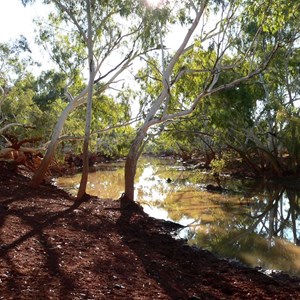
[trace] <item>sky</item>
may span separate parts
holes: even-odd
[[[45,53],[42,53],[40,48],[34,44],[34,38],[35,34],[34,31],[35,25],[33,22],[33,18],[43,17],[47,16],[49,9],[47,6],[42,4],[38,1],[33,5],[28,5],[25,7],[22,5],[21,0],[0,0],[1,7],[0,12],[0,43],[4,43],[16,40],[21,35],[25,36],[29,42],[29,46],[33,54],[33,58],[38,61],[46,60],[44,58]],[[49,66],[49,60],[45,65]]]
[[[29,5],[26,7],[22,6],[21,0],[0,0],[1,4],[0,17],[0,42],[6,42],[14,39],[20,36],[20,35],[24,35],[29,40],[33,37],[34,31],[34,26],[33,21],[32,23],[33,18],[45,13],[45,8],[41,9],[42,5]]]
[[[39,47],[34,42],[35,33],[33,29],[37,26],[33,22],[33,18],[45,17],[49,14],[50,7],[41,3],[42,1],[37,0],[33,5],[28,5],[25,7],[22,5],[21,0],[0,0],[1,7],[0,12],[0,43],[4,43],[15,40],[22,35],[26,37],[29,43],[29,47],[32,52],[32,56],[35,61],[42,62],[42,67],[34,68],[31,71],[38,74],[42,70],[49,68],[53,68],[54,64],[50,60],[48,55]],[[178,47],[178,42],[182,40],[177,38],[180,36],[180,28],[177,28],[176,33],[176,37],[170,36],[164,43],[169,48],[174,49]],[[154,4],[156,2],[162,0],[147,0]]]
[[[37,17],[41,17],[46,16],[49,9],[47,11],[47,6],[42,4],[38,1],[33,5],[28,5],[25,7],[22,5],[21,0],[0,0],[1,5],[0,16],[0,41],[1,43],[16,39],[21,35],[24,35],[28,40],[32,47],[34,43],[34,26],[33,19]],[[147,0],[155,3],[161,0]],[[171,38],[168,43],[168,48],[172,42]]]
[[[50,7],[41,3],[42,1],[38,0],[32,5],[23,6],[21,0],[0,0],[1,7],[0,12],[0,43],[4,43],[15,40],[22,35],[26,37],[29,43],[29,46],[32,52],[33,59],[42,63],[42,67],[33,67],[32,72],[37,75],[43,70],[46,70],[50,68],[55,68],[54,64],[49,60],[47,53],[42,53],[42,49],[34,44],[34,35],[35,37],[34,29],[36,26],[33,22],[33,18],[45,17],[49,14]],[[182,42],[179,37],[182,32],[178,27],[176,33],[176,37],[170,36],[164,43],[169,48],[174,49],[178,47],[178,42]],[[155,6],[157,2],[161,2],[161,0],[148,0]]]

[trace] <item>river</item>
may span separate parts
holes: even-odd
[[[236,260],[253,267],[260,267],[267,270],[281,270],[290,274],[300,276],[300,191],[295,189],[287,189],[277,183],[267,183],[247,179],[239,180],[224,176],[221,177],[221,184],[224,189],[223,193],[217,192],[208,192],[205,187],[209,184],[214,184],[214,178],[207,173],[197,170],[187,169],[181,162],[168,159],[141,158],[135,181],[136,199],[148,214],[157,218],[174,221],[185,226],[178,234],[179,237],[188,239],[190,244],[209,250],[218,256]],[[87,193],[103,198],[118,199],[124,190],[124,162],[103,164],[96,171],[89,174]],[[72,193],[76,193],[79,185],[81,174],[73,176],[58,178],[56,184]]]

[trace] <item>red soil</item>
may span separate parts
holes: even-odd
[[[51,185],[46,184],[35,190],[28,187],[29,178],[16,172],[6,163],[0,163],[0,299],[195,299],[300,299],[300,279],[281,274],[268,276],[258,271],[219,259],[207,251],[189,247],[183,240],[176,240],[170,235],[179,225],[151,218],[138,209],[121,212],[119,208],[119,201],[106,200],[90,197],[81,202],[77,202],[71,196]]]

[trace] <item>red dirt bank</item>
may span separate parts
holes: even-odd
[[[78,203],[66,193],[50,185],[44,185],[36,191],[28,187],[28,178],[12,170],[8,164],[0,162],[0,299],[195,299],[300,299],[300,279],[290,277],[282,274],[271,277],[252,269],[232,264],[224,260],[220,260],[207,251],[189,247],[182,241],[173,239],[169,233],[178,226],[171,223],[153,219],[138,211],[130,211],[120,214],[119,201],[103,200],[91,197],[84,202]]]

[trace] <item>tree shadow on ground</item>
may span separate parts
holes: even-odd
[[[22,224],[23,231],[15,232],[13,241],[7,244],[3,239],[3,233],[0,237],[0,258],[5,261],[6,265],[10,267],[6,275],[8,279],[8,286],[11,291],[15,291],[16,295],[20,290],[24,292],[24,283],[22,279],[22,272],[27,273],[27,270],[22,270],[19,263],[20,257],[12,254],[14,249],[16,253],[21,252],[23,256],[30,255],[30,251],[35,251],[34,255],[40,258],[40,262],[46,271],[39,281],[39,276],[33,276],[38,274],[34,274],[35,265],[33,268],[31,285],[33,284],[39,291],[39,296],[47,298],[51,295],[51,288],[45,282],[55,279],[60,290],[60,294],[62,298],[76,288],[73,278],[63,271],[61,264],[63,254],[57,246],[54,240],[47,232],[56,222],[69,216],[87,200],[75,201],[71,206],[65,205],[69,207],[51,214],[46,210],[39,211],[41,207],[27,206],[18,208],[10,209],[7,206],[15,201],[19,202],[21,199],[12,197],[8,200],[3,202],[0,209],[0,229],[4,227],[7,219],[14,222],[18,227]],[[35,247],[25,246],[29,240],[34,241]],[[47,201],[43,204],[47,207]],[[30,256],[27,261],[30,263]]]
[[[120,233],[123,237],[124,242],[132,249],[142,262],[146,271],[165,291],[168,296],[172,299],[252,299],[259,297],[266,300],[266,295],[274,295],[279,287],[284,288],[283,284],[253,269],[245,267],[241,265],[234,265],[227,261],[219,259],[208,251],[188,246],[185,241],[175,239],[170,235],[170,231],[178,229],[180,225],[171,222],[152,220],[144,217],[145,214],[137,207],[127,209],[123,210],[121,216],[117,222]],[[235,272],[231,271],[235,268]]]
[[[299,281],[289,279],[277,281],[250,269],[232,266],[223,260],[219,260],[209,252],[189,247],[182,241],[173,239],[169,232],[178,228],[178,225],[149,218],[144,212],[139,209],[120,211],[120,201],[106,201],[96,198],[89,198],[77,203],[72,197],[51,185],[43,185],[37,191],[27,187],[28,179],[10,172],[0,165],[0,299],[85,299],[260,299],[270,299],[276,294],[276,299],[296,299],[300,291]]]

